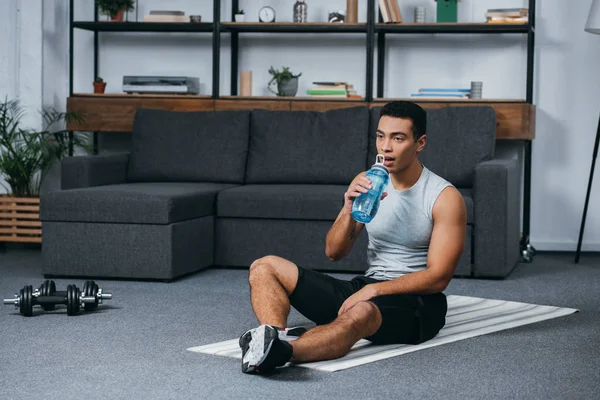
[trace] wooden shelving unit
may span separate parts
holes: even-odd
[[[377,0],[367,0],[367,23],[347,24],[307,23],[260,23],[250,22],[240,23],[221,21],[221,0],[213,0],[213,21],[200,23],[171,23],[115,22],[98,21],[98,13],[95,9],[94,21],[73,21],[74,0],[70,0],[70,69],[68,111],[81,111],[86,117],[86,125],[69,125],[68,130],[84,130],[98,132],[127,132],[131,130],[133,117],[136,109],[142,107],[162,108],[172,110],[213,110],[261,108],[283,110],[325,110],[343,107],[360,106],[374,107],[394,99],[384,97],[386,36],[407,34],[436,35],[475,34],[518,34],[527,38],[527,64],[526,99],[504,99],[442,100],[411,98],[402,100],[411,100],[426,108],[456,106],[489,105],[496,111],[498,124],[497,137],[501,139],[523,140],[525,147],[524,200],[522,249],[529,248],[531,164],[531,141],[535,136],[535,107],[533,103],[533,72],[535,33],[535,0],[529,0],[529,22],[522,24],[503,24],[469,23],[384,24],[380,12],[377,19],[376,10]],[[75,29],[91,31],[94,35],[94,76],[98,76],[98,35],[105,32],[182,32],[212,35],[212,94],[208,96],[162,95],[131,95],[111,94],[101,95],[73,94],[73,38]],[[239,36],[246,33],[343,34],[364,35],[366,40],[365,53],[366,71],[364,99],[330,99],[259,97],[237,97]],[[220,56],[222,35],[229,35],[231,51],[231,91],[227,97],[220,94]],[[234,10],[239,9],[239,0],[232,0],[229,20],[234,21]],[[97,135],[94,133],[94,144],[97,148]],[[375,64],[375,49],[377,49],[377,64]]]

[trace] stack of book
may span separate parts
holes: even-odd
[[[508,24],[522,24],[528,22],[528,8],[502,8],[500,9],[488,9],[485,15],[487,23]]]
[[[144,15],[144,22],[189,22],[189,18],[185,17],[185,12],[176,10],[177,11],[159,10],[152,10],[149,15]]]
[[[313,98],[325,99],[348,98],[361,99],[362,97],[358,95],[353,85],[346,82],[313,82],[313,87],[307,90],[308,95]]]
[[[420,88],[418,93],[410,94],[411,98],[424,99],[453,99],[457,100],[464,99],[469,99],[470,89],[464,88]]]

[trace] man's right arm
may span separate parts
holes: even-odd
[[[364,226],[365,225],[354,220],[349,212],[343,207],[326,237],[326,254],[330,260],[337,261],[349,254],[358,237]]]
[[[333,261],[337,261],[349,254],[356,240],[365,225],[357,222],[351,216],[353,200],[361,194],[368,192],[371,186],[371,182],[366,176],[366,171],[358,174],[349,185],[344,197],[344,204],[333,225],[328,232],[326,239],[326,255]]]

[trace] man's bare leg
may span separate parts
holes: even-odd
[[[298,339],[290,343],[293,348],[293,362],[312,362],[339,358],[347,354],[355,343],[359,340],[374,334],[380,328],[382,321],[381,314],[377,306],[371,302],[367,301],[358,303],[330,323],[312,328]]]
[[[275,256],[268,256],[255,260],[250,267],[249,272],[249,277],[251,301],[253,309],[260,324],[273,325],[284,329],[287,325],[287,320],[290,310],[290,304],[289,297],[296,287],[298,280],[298,269],[295,264],[283,258]]]

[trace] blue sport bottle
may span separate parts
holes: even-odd
[[[379,153],[376,158],[376,163],[367,171],[366,176],[371,182],[372,188],[366,193],[362,193],[357,197],[354,200],[352,208],[352,216],[357,222],[364,223],[369,223],[377,213],[382,195],[389,181],[389,171],[383,164],[385,156]]]

